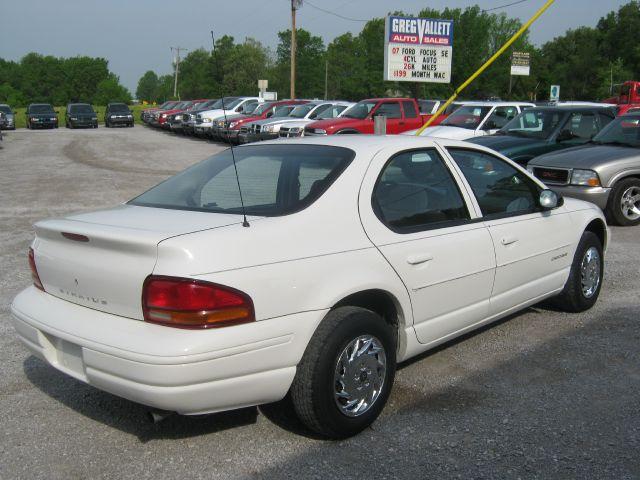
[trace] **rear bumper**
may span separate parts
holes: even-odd
[[[575,198],[596,204],[600,209],[605,210],[611,190],[611,188],[574,186],[558,186],[549,184],[549,187],[563,196],[568,197]]]
[[[187,414],[197,414],[227,410],[276,401],[284,397],[292,382],[299,362],[310,338],[326,311],[305,312],[234,327],[206,330],[183,330],[155,325],[97,311],[67,302],[29,286],[14,299],[11,309],[14,326],[20,339],[34,354],[62,372],[102,390],[151,407]]]

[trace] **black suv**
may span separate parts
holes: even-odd
[[[134,127],[134,118],[132,112],[126,104],[122,103],[109,103],[105,111],[105,115],[104,119],[105,125],[108,128],[116,126],[121,126]]]
[[[28,129],[43,128],[58,128],[58,112],[49,104],[31,104],[27,107],[26,114],[26,124]]]
[[[66,127],[69,128],[85,127],[94,128],[98,128],[98,124],[97,115],[93,108],[90,104],[82,103],[72,103],[67,105],[66,112]]]

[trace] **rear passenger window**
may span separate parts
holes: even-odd
[[[397,102],[391,102],[389,103],[383,103],[376,111],[373,115],[383,115],[390,119],[397,119],[402,118],[400,108],[400,104]]]
[[[445,227],[460,223],[470,218],[466,206],[456,183],[435,149],[427,149],[401,153],[392,158],[383,169],[374,189],[372,201],[374,210],[379,219],[389,228],[399,233],[410,233],[428,229]]]
[[[413,118],[417,117],[417,113],[413,102],[405,101],[404,100],[403,105],[403,106],[405,118]]]
[[[538,211],[538,200],[540,189],[537,184],[520,171],[501,159],[480,151],[450,148],[449,152],[463,173],[473,191],[484,218],[493,218],[531,213]]]

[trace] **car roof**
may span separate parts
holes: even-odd
[[[605,104],[600,105],[596,104],[591,105],[567,105],[545,106],[537,106],[527,111],[559,111],[590,112],[596,110],[611,110],[615,108],[611,105]]]
[[[514,102],[504,101],[462,101],[459,103],[463,103],[463,106],[515,106],[513,105],[520,106],[534,106],[534,104],[530,102],[512,101]]]
[[[408,135],[331,135],[329,136],[318,136],[293,138],[285,140],[281,139],[260,142],[259,145],[277,144],[282,146],[283,142],[294,144],[309,145],[322,145],[335,146],[359,150],[379,150],[385,148],[392,147],[400,149],[405,149],[428,147],[432,147],[438,145],[449,147],[453,146],[471,148],[479,150],[486,150],[484,147],[466,142],[433,137],[423,137]],[[247,146],[256,145],[256,143],[237,146],[233,148],[244,148]]]

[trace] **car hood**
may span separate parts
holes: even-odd
[[[538,166],[547,166],[572,168],[577,167],[581,168],[594,169],[606,163],[629,159],[636,159],[640,162],[640,150],[636,148],[631,147],[604,145],[597,145],[589,144],[559,151],[539,156],[529,162],[529,165]]]
[[[279,124],[284,122],[289,117],[269,117],[271,118],[258,120],[251,122],[253,124],[264,125]]]
[[[28,116],[31,117],[43,118],[56,117],[58,114],[54,112],[51,112],[47,113],[29,113]]]
[[[204,117],[214,119],[218,117],[223,116],[231,112],[235,114],[236,113],[231,110],[216,109],[212,110],[208,110],[200,112],[200,114],[204,119]]]
[[[94,111],[93,113],[89,112],[83,112],[81,113],[71,113],[68,115],[69,117],[84,118],[92,118],[97,116],[97,115]]]
[[[472,143],[478,144],[492,149],[501,152],[520,147],[537,145],[546,143],[546,141],[538,139],[513,136],[509,135],[488,135],[468,140]]]
[[[305,127],[307,125],[314,122],[314,120],[310,120],[298,119],[298,120],[286,122],[286,127],[291,128]]]
[[[450,139],[459,140],[465,140],[473,137],[477,135],[477,131],[453,126],[435,126],[424,129],[420,136],[426,136]]]

